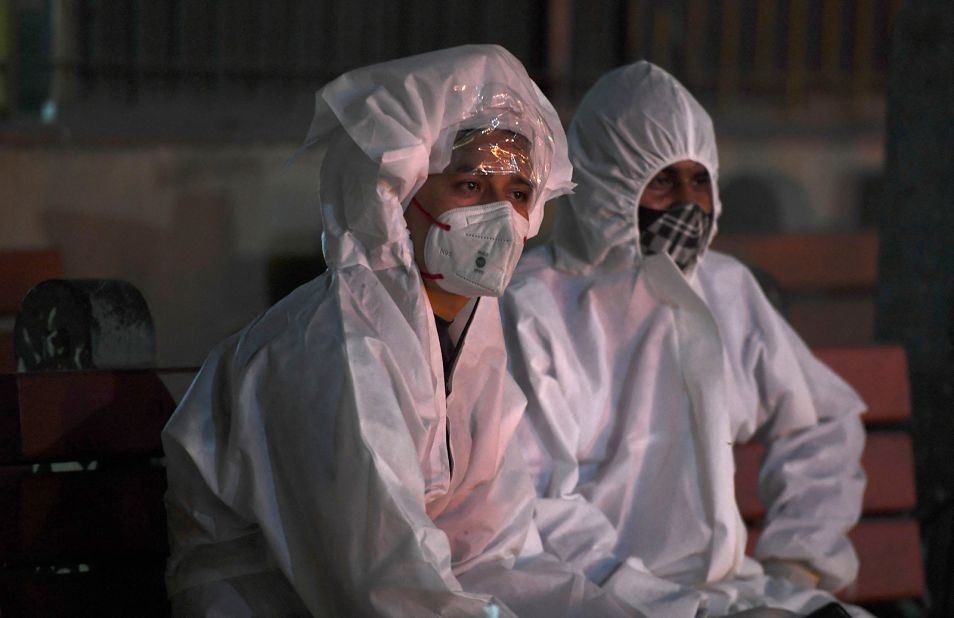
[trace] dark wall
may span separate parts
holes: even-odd
[[[904,5],[896,23],[889,80],[884,207],[880,223],[881,246],[877,330],[880,340],[903,342],[911,365],[920,507],[928,581],[933,602],[932,613],[937,616],[954,616],[954,421],[954,4],[947,0],[912,0]]]

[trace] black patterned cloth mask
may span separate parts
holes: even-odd
[[[642,206],[638,207],[638,226],[640,233],[640,247],[645,256],[664,252],[669,254],[675,264],[684,272],[693,265],[705,248],[712,225],[713,217],[711,213],[706,213],[700,205],[693,203],[676,205],[664,210],[651,209]]]

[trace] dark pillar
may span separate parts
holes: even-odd
[[[919,509],[933,616],[954,616],[954,195],[954,3],[949,0],[908,0],[900,10],[894,28],[888,92],[885,205],[879,224],[881,244],[876,335],[880,340],[900,342],[907,348],[911,368],[914,433],[919,491]]]

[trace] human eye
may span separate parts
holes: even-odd
[[[661,173],[652,178],[649,183],[649,188],[656,191],[669,190],[673,185],[673,181],[670,175],[666,173]]]
[[[525,203],[531,201],[533,190],[522,183],[510,189],[510,196],[516,201]]]
[[[708,187],[712,181],[708,172],[700,172],[693,177],[693,181],[696,186],[701,187]]]
[[[473,178],[465,178],[456,183],[456,188],[462,193],[471,194],[480,192],[482,186],[480,180]]]

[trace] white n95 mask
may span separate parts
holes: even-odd
[[[412,205],[422,211],[432,223],[425,240],[424,257],[427,272],[422,271],[422,276],[433,280],[446,291],[462,296],[501,296],[509,282],[522,251],[529,228],[529,222],[515,211],[508,201],[451,209],[436,217],[425,211],[416,199],[412,199]]]

